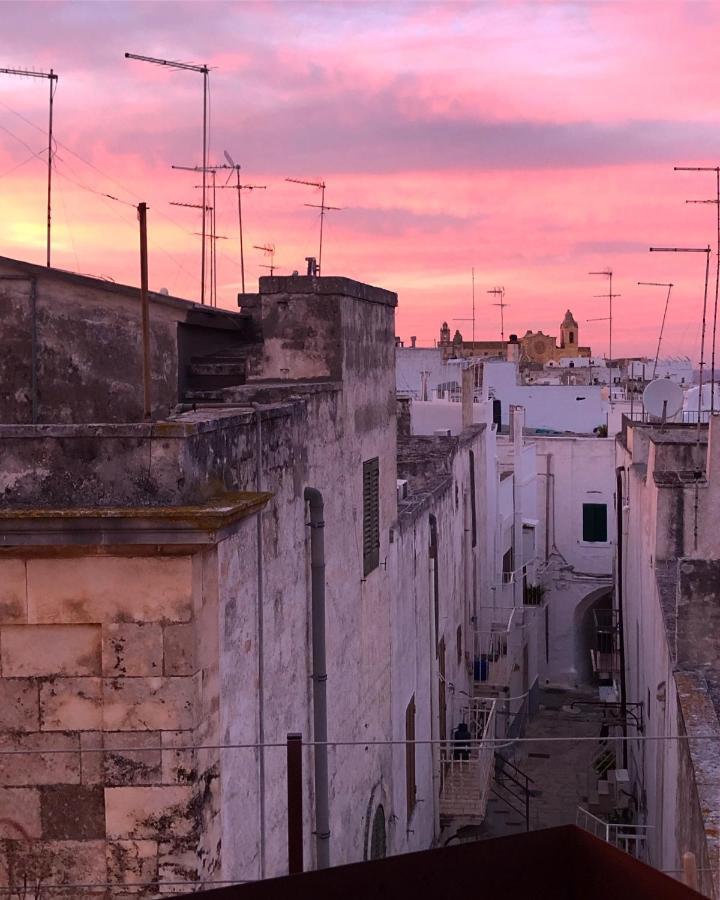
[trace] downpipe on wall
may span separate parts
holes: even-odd
[[[621,715],[623,726],[623,768],[627,769],[628,765],[627,718],[627,697],[626,672],[624,622],[623,575],[623,468],[619,466],[616,470],[616,520],[617,524],[616,545],[616,591],[618,618],[620,669],[620,691]]]
[[[262,511],[256,514],[257,542],[257,619],[256,623],[258,648],[257,661],[258,695],[258,745],[259,817],[259,852],[260,878],[264,879],[266,875],[266,859],[265,836],[266,830],[265,787],[264,724],[264,579],[262,529]],[[256,446],[255,450],[256,472],[256,492],[263,492],[262,463],[262,436],[261,409],[259,405],[254,403],[256,430]]]
[[[315,818],[316,854],[318,869],[328,868],[330,864],[329,791],[327,733],[327,685],[325,619],[325,591],[324,502],[321,492],[315,488],[305,487],[304,498],[309,505],[310,516],[311,564],[311,613],[312,647],[313,715],[314,734]]]

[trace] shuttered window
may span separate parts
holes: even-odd
[[[406,735],[406,789],[407,821],[408,825],[416,805],[416,792],[415,743],[415,718],[416,714],[415,705],[415,699],[413,695],[406,709],[405,731]]]
[[[607,542],[607,504],[583,504],[583,541],[588,542]]]
[[[365,577],[379,566],[380,530],[379,519],[379,460],[377,457],[363,462],[363,572]]]

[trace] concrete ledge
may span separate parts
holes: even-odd
[[[212,544],[223,538],[240,521],[259,512],[273,496],[266,492],[238,492],[223,494],[206,503],[192,506],[65,508],[54,509],[34,508],[6,509],[0,511],[0,549],[40,546],[61,546],[123,544]]]
[[[264,276],[259,279],[260,294],[304,294],[335,295],[393,307],[397,306],[397,294],[393,292],[347,278],[335,276],[325,277],[297,276]],[[243,294],[237,296],[239,305],[243,306]]]

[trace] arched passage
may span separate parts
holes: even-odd
[[[612,586],[605,586],[592,591],[576,606],[574,614],[575,652],[575,665],[578,685],[592,685],[594,681],[591,657],[591,650],[596,647],[597,628],[595,613],[612,609],[612,600],[613,590]]]

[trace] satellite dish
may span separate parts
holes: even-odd
[[[236,165],[233,160],[229,153],[225,149],[224,154],[224,156],[229,165],[233,168],[236,168]]]
[[[643,393],[643,402],[645,410],[649,415],[660,420],[672,419],[683,408],[683,392],[681,387],[667,379],[655,379],[646,386]]]

